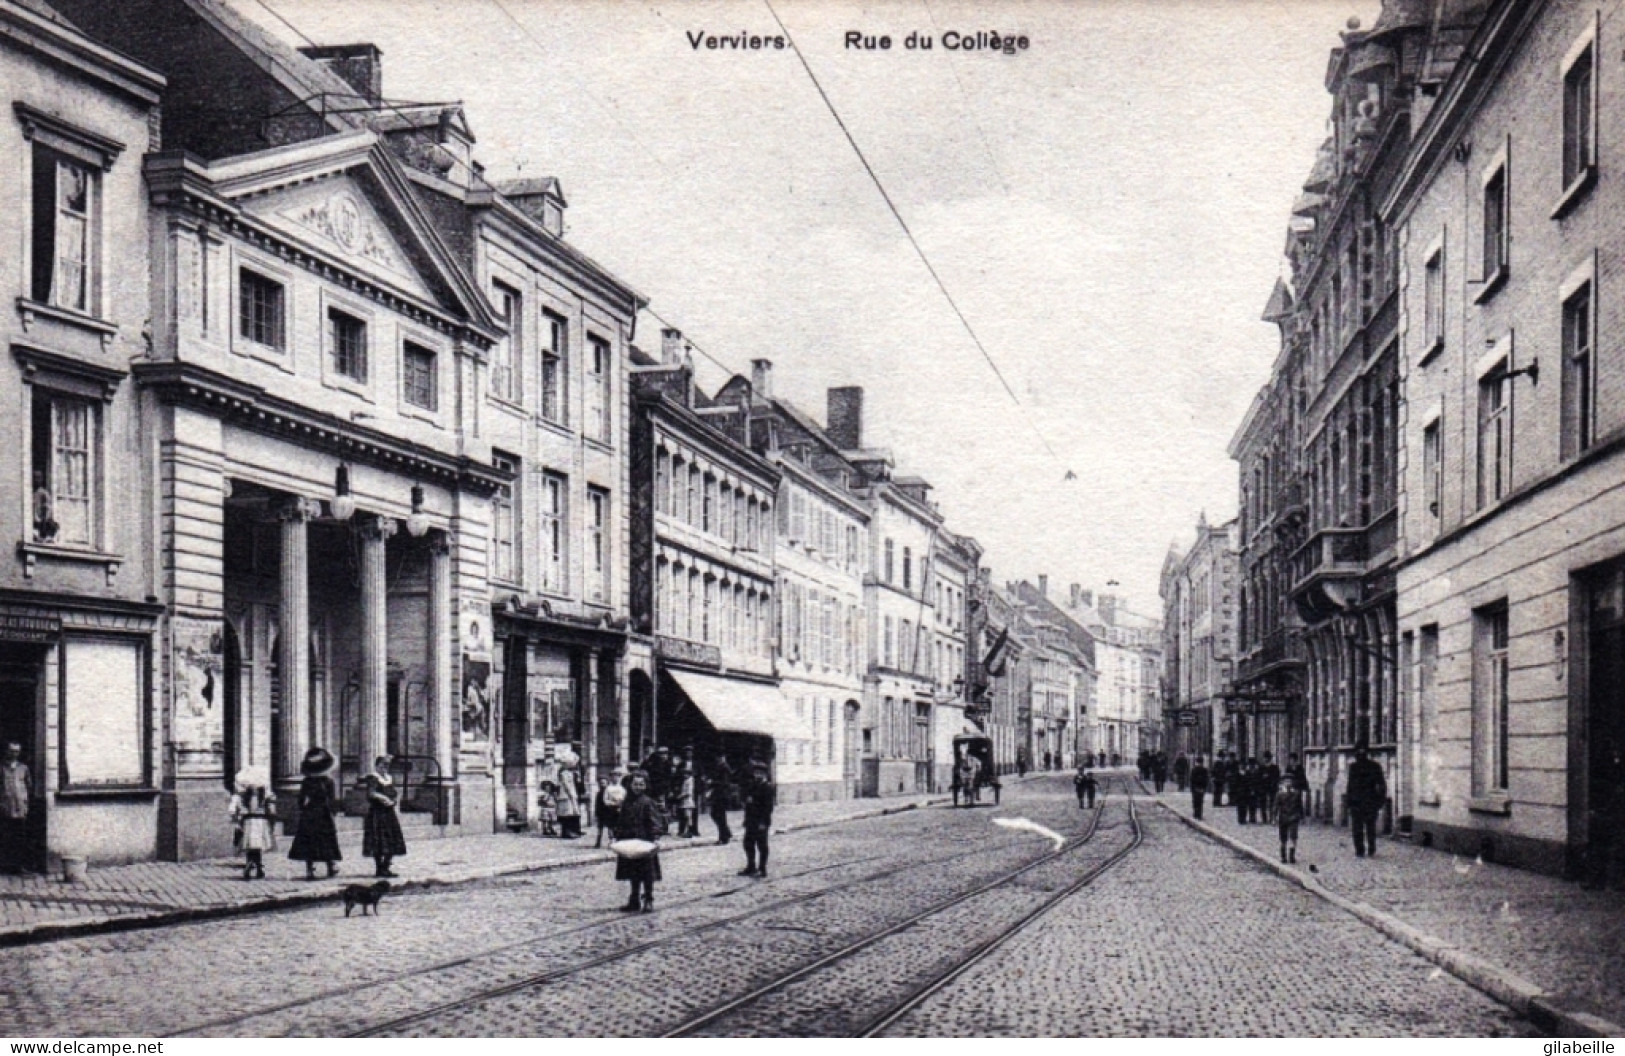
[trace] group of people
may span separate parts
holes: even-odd
[[[1235,752],[1219,752],[1210,770],[1199,755],[1187,768],[1179,765],[1185,761],[1183,754],[1176,760],[1175,769],[1182,791],[1188,782],[1194,818],[1202,819],[1206,794],[1211,790],[1214,807],[1224,805],[1226,795],[1237,813],[1237,824],[1275,824],[1279,835],[1281,862],[1294,864],[1300,824],[1308,809],[1309,781],[1297,754],[1292,752],[1284,769],[1266,752],[1260,759],[1241,759]],[[1350,818],[1356,857],[1376,855],[1376,823],[1388,795],[1384,771],[1363,746],[1358,748],[1348,770],[1345,800]]]
[[[615,880],[630,883],[629,898],[622,911],[653,912],[653,884],[661,879],[658,841],[669,834],[674,817],[679,827],[677,837],[698,836],[697,805],[700,794],[691,757],[676,765],[671,760],[669,749],[659,748],[639,767],[622,776],[617,786],[601,778],[595,804],[600,841],[606,828],[613,836],[612,851],[623,841],[638,841],[637,854],[617,854]],[[777,793],[766,763],[753,759],[742,781],[736,782],[727,760],[719,755],[703,787],[717,829],[719,845],[731,842],[728,813],[736,801],[743,810],[743,847],[747,863],[739,875],[760,878],[767,877],[770,832]],[[654,845],[646,854],[642,844]]]
[[[326,748],[312,747],[301,761],[301,783],[296,794],[298,810],[289,859],[306,863],[306,880],[317,880],[315,864],[324,862],[328,879],[336,875],[342,857],[333,815],[338,804],[337,787],[331,775],[337,761]],[[264,852],[276,850],[276,798],[265,768],[249,766],[238,773],[229,807],[234,846],[242,853],[244,880],[264,879]],[[373,859],[377,878],[394,878],[393,860],[408,852],[397,812],[401,793],[390,773],[390,758],[382,755],[375,760],[373,770],[362,779],[367,808],[363,824],[363,855]]]

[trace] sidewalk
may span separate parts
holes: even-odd
[[[1622,1036],[1625,1022],[1625,900],[1618,891],[1587,891],[1570,881],[1426,850],[1403,839],[1381,838],[1375,857],[1355,858],[1350,829],[1311,821],[1302,824],[1295,867],[1280,865],[1278,833],[1274,824],[1237,825],[1235,808],[1207,805],[1203,822],[1192,821],[1190,795],[1175,793],[1171,784],[1159,803],[1185,821],[1367,921],[1382,932],[1561,1036]]]
[[[154,862],[90,869],[86,881],[71,885],[54,876],[0,876],[0,947],[89,933],[224,916],[332,899],[345,884],[371,881],[372,863],[361,856],[359,833],[341,835],[341,874],[332,880],[304,881],[304,865],[286,858],[289,836],[279,836],[279,851],[266,853],[266,880],[243,882],[241,859],[233,858],[180,863]],[[609,860],[611,853],[592,848],[592,835],[573,841],[503,833],[419,840],[392,865],[401,877],[398,887],[459,883],[509,874],[582,866]],[[781,807],[775,813],[775,832],[793,832],[944,803],[946,796],[886,799],[841,800]],[[716,844],[714,833],[696,840],[669,841],[670,851]]]

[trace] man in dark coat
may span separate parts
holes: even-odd
[[[1176,758],[1173,765],[1173,773],[1176,783],[1177,791],[1182,793],[1186,790],[1190,769],[1190,761],[1182,751]]]
[[[1212,805],[1217,808],[1223,805],[1229,774],[1225,753],[1221,751],[1216,753],[1210,776],[1212,793]]]
[[[1307,815],[1309,808],[1309,783],[1305,769],[1301,762],[1297,753],[1290,753],[1289,758],[1289,763],[1283,776],[1290,779],[1302,802],[1301,814]]]
[[[1156,793],[1160,795],[1163,791],[1167,780],[1168,772],[1168,767],[1165,753],[1157,752],[1152,755],[1150,765]]]
[[[1231,773],[1230,782],[1232,790],[1231,797],[1237,811],[1237,824],[1248,824],[1252,822],[1253,801],[1253,787],[1256,767],[1250,762],[1234,768]]]
[[[730,843],[732,835],[729,823],[728,812],[734,792],[734,777],[725,756],[718,754],[707,780],[707,807],[709,815],[717,829],[719,846]]]
[[[747,860],[746,868],[738,875],[766,878],[769,853],[769,832],[772,822],[772,815],[776,802],[776,787],[771,780],[765,765],[754,767],[747,787],[743,790],[744,804],[744,830],[743,845]]]
[[[1257,783],[1259,794],[1256,798],[1261,814],[1261,820],[1265,823],[1273,823],[1275,800],[1282,778],[1281,768],[1274,762],[1272,753],[1265,752],[1259,771]]]
[[[1374,856],[1376,852],[1376,820],[1387,799],[1387,790],[1385,776],[1381,766],[1370,758],[1366,747],[1356,747],[1355,760],[1348,768],[1346,800],[1354,832],[1353,839],[1357,857]]]
[[[1198,756],[1190,769],[1188,777],[1194,819],[1201,820],[1203,816],[1204,798],[1209,785],[1209,770],[1203,763],[1202,757]]]
[[[654,750],[644,762],[642,768],[647,786],[647,794],[660,810],[669,827],[670,822],[674,815],[669,809],[669,799],[675,770],[668,747],[660,746]]]

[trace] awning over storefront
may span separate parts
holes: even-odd
[[[780,740],[811,740],[812,730],[806,721],[797,717],[793,703],[772,685],[730,679],[683,670],[667,669],[668,673],[692,703],[718,731],[768,736]]]

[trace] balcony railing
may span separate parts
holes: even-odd
[[[1366,528],[1324,528],[1317,532],[1292,555],[1292,571],[1293,593],[1298,593],[1310,587],[1317,581],[1329,578],[1343,578],[1362,575],[1367,554]]]

